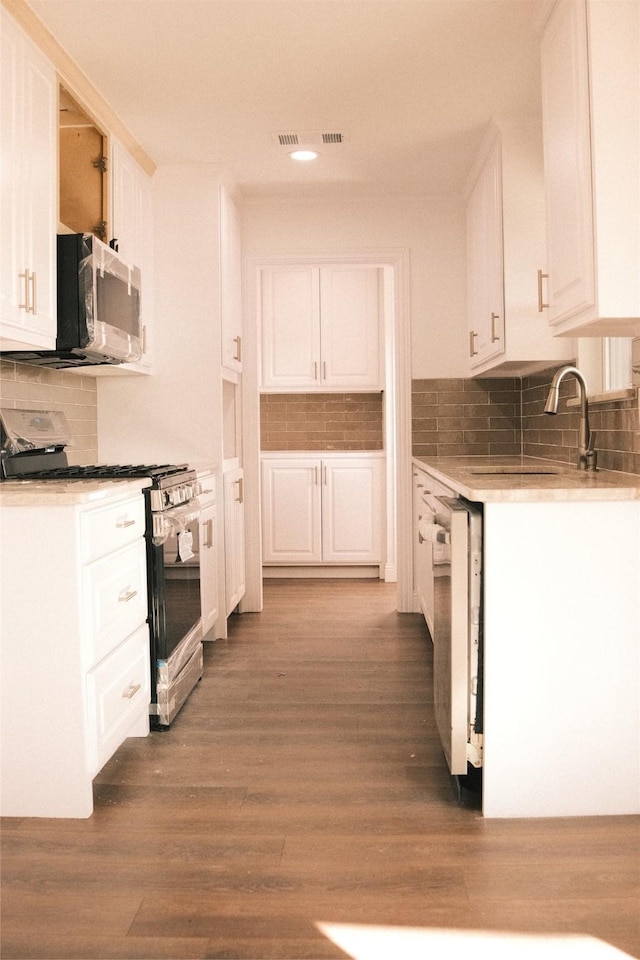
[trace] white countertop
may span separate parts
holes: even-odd
[[[418,457],[413,459],[414,464],[428,469],[435,478],[469,500],[479,502],[615,501],[640,500],[640,476],[616,471],[598,470],[594,472],[579,471],[574,465],[529,457],[504,456],[500,457],[461,456],[441,458]],[[521,474],[518,470],[529,471]]]
[[[125,499],[140,493],[142,489],[151,485],[150,478],[137,478],[135,479],[101,480],[86,479],[66,480],[7,480],[0,483],[0,507],[19,506],[50,506],[95,503]]]

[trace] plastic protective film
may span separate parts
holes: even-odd
[[[63,412],[59,411],[0,409],[0,422],[3,429],[4,438],[1,449],[11,455],[32,450],[40,450],[54,446],[68,446],[71,442],[71,430]]]
[[[166,543],[170,536],[177,536],[185,532],[187,526],[198,519],[201,511],[197,503],[192,502],[172,509],[163,513],[154,513],[153,518],[153,536],[152,541],[155,546],[160,546]]]
[[[160,723],[169,724],[188,697],[194,685],[203,674],[203,655],[200,622],[197,629],[189,636],[187,642],[180,645],[168,660],[157,661],[157,713]]]
[[[78,269],[79,294],[84,306],[89,349],[100,349],[107,354],[128,362],[138,361],[142,355],[142,346],[139,325],[139,314],[137,310],[123,304],[134,298],[139,299],[141,284],[140,269],[123,261],[118,253],[90,233],[82,236],[82,254]],[[106,277],[113,279],[108,280],[111,290],[107,300],[113,303],[115,290],[118,291],[119,310],[117,320],[104,311],[98,291],[99,287],[98,278]],[[134,317],[136,330],[127,328]]]

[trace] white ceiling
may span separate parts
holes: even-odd
[[[357,197],[396,194],[444,194],[460,191],[485,126],[491,117],[538,117],[540,112],[538,39],[532,21],[537,0],[28,0],[33,9],[111,105],[156,164],[202,162],[222,166],[247,196]],[[322,146],[320,159],[304,166],[291,162],[285,149],[272,141],[273,132],[343,132],[345,143]]]

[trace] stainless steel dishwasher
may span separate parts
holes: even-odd
[[[449,548],[441,554],[438,573],[434,578],[433,628],[434,656],[434,699],[436,723],[450,773],[456,775],[467,775],[469,767],[478,768],[482,766],[483,735],[482,730],[482,512],[479,506],[454,497],[439,496],[434,498],[436,506],[435,520],[440,538]]]

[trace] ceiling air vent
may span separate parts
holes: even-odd
[[[322,144],[341,144],[345,142],[345,133],[339,132],[305,131],[291,132],[273,132],[270,137],[274,143],[282,147],[299,146],[312,146]]]
[[[295,133],[281,133],[276,135],[278,143],[282,146],[298,145],[300,141],[298,135]]]

